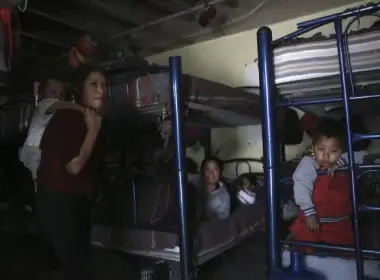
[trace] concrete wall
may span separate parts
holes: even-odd
[[[147,58],[149,62],[164,65],[168,65],[168,57],[174,55],[181,55],[183,63],[183,72],[214,81],[236,87],[239,86],[245,86],[245,69],[247,65],[254,63],[257,58],[257,45],[256,34],[257,30],[252,30],[241,33],[167,52]],[[220,129],[213,129],[212,140],[214,150],[221,149],[219,154],[222,159],[226,159],[234,157],[250,157],[261,158],[262,152],[261,125]],[[347,8],[357,6],[367,2],[359,2],[353,5],[340,7],[336,9],[329,10],[275,24],[270,26],[273,32],[273,38],[278,38],[295,30],[297,23],[303,21],[339,12]],[[302,153],[305,147],[310,144],[310,139],[306,137],[301,145],[287,147],[286,151],[287,159],[291,159]],[[327,25],[303,36],[311,36],[318,32],[327,35],[335,33],[333,25]],[[378,18],[372,17],[365,17],[360,20],[360,28],[368,27]],[[188,149],[188,153],[199,162],[204,155],[198,149],[195,151]],[[372,117],[370,124],[370,128],[374,130],[380,131],[380,127],[379,122],[374,122]],[[235,172],[234,165],[226,168],[226,176],[233,176]],[[379,142],[372,144],[371,150],[380,150]],[[253,169],[258,171],[262,169],[261,165],[252,165]],[[246,171],[247,167],[241,165],[241,172]],[[358,28],[358,24],[354,24],[352,28],[354,30]]]

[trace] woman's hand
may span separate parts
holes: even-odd
[[[98,113],[92,109],[86,108],[85,114],[84,116],[84,120],[86,124],[88,131],[94,132],[98,133],[101,127],[102,119]]]
[[[83,142],[81,146],[79,155],[70,161],[66,166],[67,171],[71,174],[75,175],[79,174],[86,164],[91,154],[96,142],[101,125],[102,120],[96,111],[87,108],[85,112],[84,118],[87,128],[87,132]]]

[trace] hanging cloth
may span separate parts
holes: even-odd
[[[0,8],[0,21],[4,28],[4,36],[5,46],[6,52],[5,50],[6,56],[6,62],[8,70],[10,70],[11,66],[11,62],[13,57],[13,38],[11,20],[11,12],[12,12],[11,8]]]

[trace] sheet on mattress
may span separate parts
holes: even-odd
[[[315,36],[310,40],[293,43],[278,47],[274,51],[275,79],[277,85],[281,88],[283,84],[301,81],[316,80],[327,77],[338,76],[340,72],[337,53],[337,47],[335,38],[328,38],[320,36]],[[376,27],[375,29],[356,32],[348,36],[348,42],[352,68],[354,73],[369,73],[380,70],[380,30]],[[246,78],[249,86],[259,86],[259,79],[257,63],[246,66]]]
[[[238,208],[228,219],[216,221],[205,221],[199,225],[194,242],[194,247],[197,253],[208,252],[227,245],[242,237],[247,236],[256,231],[260,230],[264,223],[265,211],[265,200],[262,196],[254,205],[244,206]],[[135,250],[163,250],[169,248],[174,248],[178,246],[178,241],[179,237],[178,233],[157,231],[153,230],[142,230],[138,229],[132,230],[98,225],[93,227],[92,238],[93,242],[105,247],[122,251]]]

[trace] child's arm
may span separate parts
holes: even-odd
[[[305,216],[315,215],[316,213],[314,205],[312,201],[312,193],[315,181],[317,177],[317,166],[316,162],[314,158],[309,156],[305,156],[301,161],[297,167],[293,175],[294,189],[294,196],[296,204],[300,206],[303,211]]]
[[[85,109],[81,106],[75,103],[68,101],[58,101],[54,103],[46,110],[46,114],[54,113],[56,110],[69,109],[75,110],[80,112],[84,114],[85,113]]]

